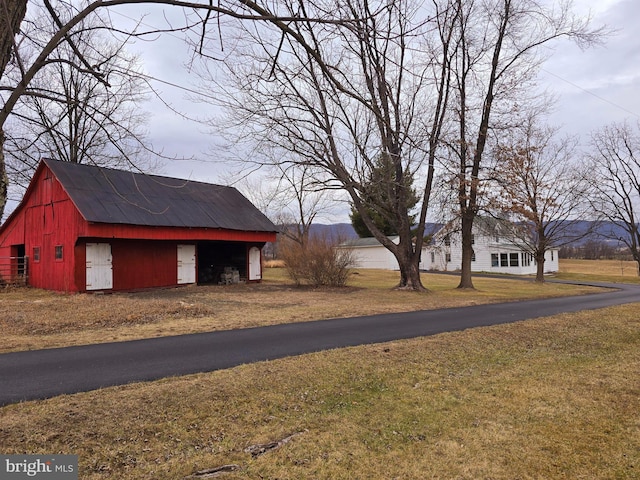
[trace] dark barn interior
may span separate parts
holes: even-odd
[[[222,276],[226,269],[236,269],[239,273],[240,282],[246,280],[247,276],[247,268],[246,259],[247,251],[244,243],[236,242],[208,241],[204,241],[197,244],[198,272],[198,284],[219,284],[222,280]]]

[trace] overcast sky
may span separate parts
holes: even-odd
[[[591,131],[608,123],[628,120],[634,122],[640,119],[640,0],[574,0],[576,11],[585,15],[591,12],[594,27],[604,24],[616,31],[603,46],[583,51],[569,42],[555,43],[551,57],[543,67],[541,83],[557,96],[556,109],[550,121],[561,126],[567,133],[580,135],[583,145],[587,142]],[[166,162],[157,173],[200,181],[226,183],[229,177],[227,169],[211,153],[215,138],[206,128],[180,117],[156,99],[142,106],[148,112],[150,137],[154,147],[169,156],[194,157],[198,160],[173,161]],[[138,41],[129,47],[131,51],[140,55],[144,72],[159,80],[152,83],[162,93],[164,101],[186,114],[195,117],[207,116],[211,107],[188,101],[189,93],[183,89],[170,86],[166,82],[190,88],[195,84],[195,78],[186,70],[185,63],[190,54],[189,49],[178,35],[163,35],[148,42]],[[142,5],[113,9],[112,20],[130,25],[128,18],[138,18],[147,13],[142,22],[148,27],[166,27],[165,14],[175,15],[176,9],[160,8]],[[331,218],[319,219],[320,223],[349,220],[345,213]]]
[[[542,79],[559,98],[552,119],[555,123],[562,125],[567,132],[580,135],[584,143],[588,140],[589,132],[608,123],[627,120],[634,122],[640,119],[640,2],[636,0],[576,0],[575,4],[578,11],[585,14],[591,9],[595,25],[605,24],[616,32],[602,46],[583,51],[576,46],[567,42],[556,45],[553,55],[547,62],[542,73]]]
[[[561,126],[568,133],[580,135],[583,143],[587,143],[590,131],[611,122],[640,120],[640,0],[575,0],[576,11],[585,15],[591,13],[594,27],[605,24],[616,32],[606,40],[605,45],[583,51],[570,42],[554,43],[552,55],[543,67],[541,83],[557,96],[556,109],[550,121]],[[202,127],[179,118],[157,102],[145,106],[151,112],[149,128],[156,148],[161,148],[170,155],[196,156],[203,162],[172,162],[165,165],[163,174],[214,182],[226,178],[220,163],[210,162],[211,133]],[[142,51],[145,71],[153,77],[190,87],[193,83],[183,65],[190,52],[179,38],[165,37],[148,44],[139,43],[132,48]],[[160,83],[154,83],[165,95],[165,99],[192,116],[207,113],[203,104],[189,103],[186,99],[189,93]],[[151,25],[160,25],[163,19],[156,14],[144,20]]]

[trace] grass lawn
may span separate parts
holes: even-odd
[[[589,260],[567,259],[560,259],[559,267],[560,271],[557,277],[562,279],[581,280],[597,279],[601,281],[605,281],[619,283],[640,283],[640,278],[638,275],[638,265],[635,261],[601,260],[593,261]]]
[[[640,315],[635,304],[383,344],[349,348],[242,366],[233,369],[107,389],[0,408],[0,453],[63,453],[79,455],[81,479],[182,479],[223,466],[222,479],[640,479]],[[432,292],[418,295],[390,290],[394,276],[362,271],[347,290],[303,290],[288,288],[278,272],[269,272],[262,297],[257,286],[224,287],[208,301],[211,291],[191,288],[131,295],[85,296],[50,295],[39,291],[0,294],[0,306],[12,301],[14,310],[29,312],[33,305],[72,302],[66,313],[88,321],[87,330],[119,332],[125,325],[108,323],[110,318],[124,316],[113,307],[112,299],[129,306],[129,315],[160,311],[135,325],[167,329],[170,324],[222,321],[219,309],[227,308],[242,326],[242,305],[249,324],[260,318],[311,320],[313,316],[341,316],[355,297],[366,305],[351,308],[419,308],[564,294],[559,286],[476,278],[477,293],[455,291],[456,278],[439,275],[424,277]],[[62,317],[58,321],[68,336],[80,337],[81,327]],[[175,319],[165,319],[161,312],[170,305]],[[43,320],[39,328],[53,330],[52,325]],[[190,478],[214,478],[201,474]],[[90,324],[93,315],[102,319]],[[112,316],[101,314],[108,307]]]
[[[263,284],[223,286],[194,286],[134,293],[119,293],[107,295],[82,294],[68,295],[23,288],[0,291],[0,352],[137,339],[227,329],[380,313],[439,308],[593,292],[592,288],[553,284],[538,285],[533,282],[515,282],[511,280],[476,278],[476,291],[461,291],[456,289],[459,279],[451,275],[424,275],[423,282],[431,291],[423,294],[393,290],[399,279],[399,272],[362,270],[353,272],[347,288],[295,288],[286,277],[285,269],[267,269]]]

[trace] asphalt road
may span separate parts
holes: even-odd
[[[229,368],[242,364],[275,359],[330,349],[419,337],[483,326],[502,324],[567,312],[595,309],[626,303],[640,302],[640,285],[598,285],[616,288],[605,292],[591,295],[495,304],[437,310],[377,315],[289,324],[255,328],[185,335],[124,342],[0,354],[0,406],[27,400],[41,399],[117,385]]]

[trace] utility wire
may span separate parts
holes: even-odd
[[[640,114],[632,111],[622,106],[599,95],[577,84],[543,68],[542,70],[546,73],[590,95],[599,100],[617,108],[627,113],[636,117],[640,118]]]
[[[585,93],[590,95],[599,100],[610,105],[635,117],[640,118],[640,114],[630,110],[589,90],[569,80],[546,69],[542,68],[542,71],[560,80]],[[197,91],[187,87],[163,80],[153,76],[143,74],[144,77],[150,80],[170,86],[199,96],[216,100],[216,96]],[[159,30],[158,28],[138,20],[130,16],[114,10],[115,11],[110,12],[154,30]],[[166,34],[180,40],[180,37],[168,31]]]

